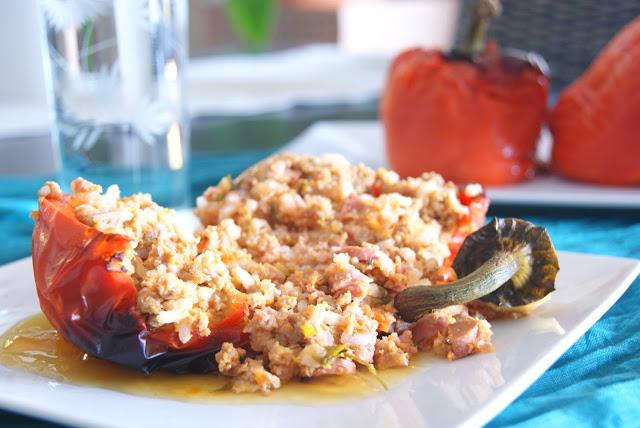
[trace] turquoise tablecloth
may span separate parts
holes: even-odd
[[[566,426],[573,423],[579,426],[640,426],[640,279],[636,281],[607,314],[598,322],[537,381],[521,396],[490,423],[490,427],[509,426]],[[640,212],[587,212],[583,210],[542,210],[502,207],[493,211],[499,214],[519,215],[548,228],[558,250],[584,252],[636,258],[640,257]],[[29,211],[35,207],[35,194],[44,177],[25,179],[0,177],[0,260],[1,264],[29,255],[30,235],[32,223],[27,216]],[[198,195],[207,184],[216,183],[220,177],[229,173],[236,173],[267,153],[255,152],[244,156],[222,156],[204,163],[193,163],[191,170],[192,193]],[[21,427],[37,425],[35,421],[0,411],[0,421]]]

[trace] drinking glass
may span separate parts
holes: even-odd
[[[179,206],[189,201],[187,169],[189,145],[189,125],[184,98],[183,79],[187,57],[188,0],[40,0],[44,45],[44,59],[49,98],[54,118],[52,137],[57,149],[60,179],[65,186],[78,175],[102,185],[119,184],[123,193],[150,192],[156,201],[164,205]]]

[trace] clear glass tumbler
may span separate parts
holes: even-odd
[[[189,146],[189,125],[184,97],[183,76],[187,58],[188,1],[181,0],[40,0],[44,33],[44,58],[50,100],[54,114],[53,139],[58,148],[61,181],[65,186],[78,175],[102,185],[119,184],[123,193],[149,192],[159,203],[170,206],[181,206],[189,200],[187,169]]]

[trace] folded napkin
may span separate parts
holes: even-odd
[[[391,57],[387,55],[347,54],[331,44],[318,44],[261,54],[240,54],[195,58],[190,61],[187,81],[189,110],[193,116],[211,114],[224,115],[261,113],[286,109],[298,105],[317,105],[364,102],[376,98],[382,89]]]

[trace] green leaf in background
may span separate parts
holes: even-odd
[[[85,53],[86,51],[86,68],[88,72],[92,71],[92,58],[93,54],[88,51],[92,47],[93,41],[94,23],[95,22],[91,21],[82,25],[82,48]]]
[[[226,0],[225,5],[226,12],[229,18],[234,31],[249,50],[256,51],[262,50],[269,45],[278,6],[279,0]]]

